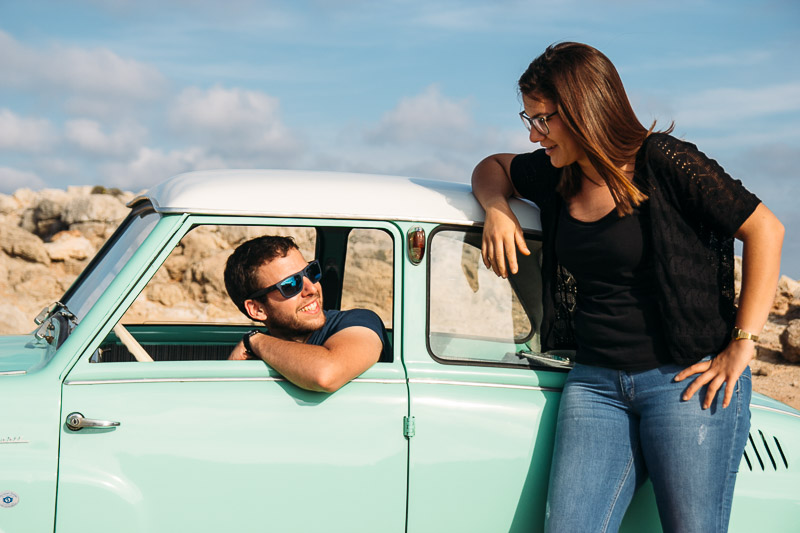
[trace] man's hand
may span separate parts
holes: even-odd
[[[229,356],[227,360],[243,360],[252,359],[252,357],[249,357],[245,349],[244,345],[242,341],[240,341],[233,350]]]

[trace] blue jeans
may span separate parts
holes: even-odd
[[[695,377],[679,383],[672,379],[684,367],[668,365],[649,371],[627,372],[577,364],[569,373],[561,399],[547,506],[545,531],[576,533],[617,531],[635,490],[650,476],[653,486],[664,532],[723,532],[727,530],[736,475],[748,436],[750,421],[749,406],[752,386],[749,367],[740,377],[730,405],[722,409],[723,386],[709,409],[703,411],[701,402],[706,392],[705,386],[688,401],[681,401],[681,395]]]

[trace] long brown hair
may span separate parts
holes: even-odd
[[[631,106],[618,73],[609,59],[593,47],[581,43],[565,42],[552,45],[533,61],[519,79],[519,89],[522,94],[536,100],[547,99],[555,103],[560,117],[609,188],[620,214],[628,214],[648,197],[621,170],[622,166],[632,161],[647,136],[654,130],[655,121],[649,130],[640,123]],[[558,192],[567,200],[573,197],[581,190],[581,170],[576,162],[563,170]],[[671,125],[665,132],[673,130]]]

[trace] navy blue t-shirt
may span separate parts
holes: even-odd
[[[306,344],[321,346],[334,334],[349,327],[358,326],[365,327],[375,332],[381,340],[383,346],[379,362],[392,362],[392,350],[384,324],[378,315],[372,311],[365,309],[354,309],[345,311],[331,310],[325,311],[326,322],[322,328],[312,333]]]

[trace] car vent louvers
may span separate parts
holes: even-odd
[[[744,451],[743,456],[747,464],[749,470],[751,471],[753,470],[751,462],[748,456],[746,451]]]
[[[773,436],[775,443],[785,467],[788,469],[788,463],[787,459],[777,438]]]
[[[762,471],[767,471],[764,453],[773,467],[773,471],[778,471],[779,464],[788,469],[788,460],[777,437],[772,435],[771,445],[769,438],[764,434],[762,430],[757,430],[759,438],[754,438],[754,433],[750,432],[748,436],[749,441],[743,456],[749,470],[753,471],[755,466],[759,466]],[[750,459],[754,456],[757,461],[757,465]],[[763,445],[763,450],[759,451],[758,447]],[[748,454],[748,448],[752,448],[752,452]]]
[[[769,458],[774,470],[777,471],[777,465],[773,456],[766,438],[760,429],[758,432],[760,436],[766,450]]]
[[[755,453],[757,459],[762,471],[764,470],[764,464],[759,453],[758,452],[751,432],[749,435],[749,440],[752,447]]]

